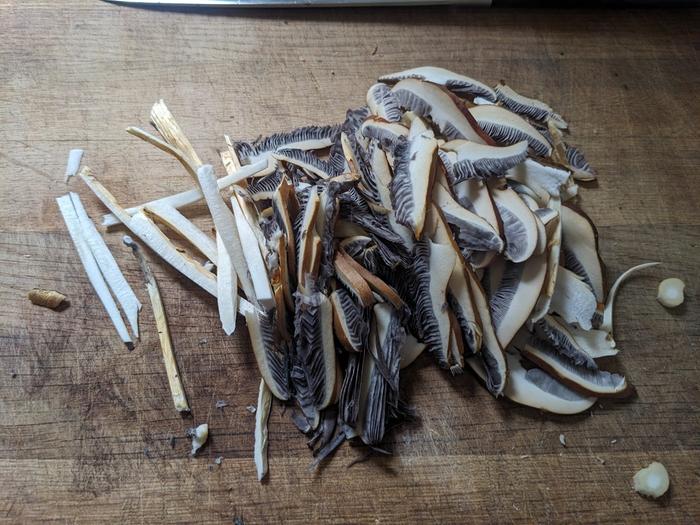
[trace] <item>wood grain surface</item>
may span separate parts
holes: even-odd
[[[453,8],[168,12],[120,7],[96,1],[0,1],[0,513],[0,522],[230,523],[235,516],[249,523],[567,523],[697,523],[700,519],[700,308],[700,192],[699,11],[600,11],[473,10]],[[141,313],[142,340],[133,352],[124,350],[91,288],[53,200],[70,189],[79,192],[93,219],[105,211],[80,182],[63,183],[68,150],[85,148],[84,160],[124,204],[131,205],[190,186],[188,177],[173,160],[123,132],[127,125],[147,126],[150,105],[163,97],[204,159],[215,163],[224,132],[245,139],[306,124],[340,122],[346,109],[363,103],[366,89],[378,75],[426,63],[447,67],[493,84],[502,78],[524,93],[545,99],[570,121],[573,143],[582,147],[601,175],[598,183],[583,189],[582,205],[598,225],[609,279],[635,263],[659,259],[663,266],[644,272],[624,286],[618,300],[616,338],[622,351],[607,366],[624,372],[637,387],[638,397],[628,402],[604,401],[580,417],[553,417],[491,397],[470,374],[452,379],[423,357],[403,375],[404,388],[421,419],[392,432],[386,445],[397,454],[349,466],[365,452],[345,444],[323,470],[310,472],[308,446],[278,403],[270,419],[270,477],[258,484],[252,459],[254,418],[245,407],[255,403],[259,377],[244,330],[227,339],[220,328],[214,301],[149,255],[160,283],[177,357],[194,417],[183,420],[172,407],[151,309]],[[639,497],[630,487],[633,474],[654,459],[665,463],[671,478],[671,492],[656,503]],[[678,275],[687,282],[687,302],[675,311],[664,310],[654,299],[659,279]],[[105,237],[144,305],[148,302],[137,263],[120,243],[118,230]],[[25,293],[36,286],[63,291],[72,305],[58,313],[30,304]],[[186,428],[207,420],[211,439],[199,458],[190,459]],[[230,403],[223,411],[215,408],[217,399]]]

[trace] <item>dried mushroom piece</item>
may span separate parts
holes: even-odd
[[[464,75],[458,74],[443,68],[428,66],[423,66],[383,76],[379,78],[379,82],[394,83],[404,79],[418,79],[441,85],[454,92],[462,96],[478,97],[493,103],[497,102],[497,96],[495,91],[485,84]]]
[[[413,112],[420,117],[429,117],[447,139],[465,139],[480,143],[484,143],[477,126],[465,116],[455,104],[448,94],[435,84],[409,78],[398,82],[392,89],[402,107]]]
[[[522,96],[502,81],[494,87],[499,102],[512,111],[541,122],[554,124],[557,128],[566,129],[568,125],[561,116],[554,112],[552,108],[543,102],[535,99]]]
[[[52,309],[57,309],[66,301],[67,297],[58,291],[35,288],[28,292],[28,298],[33,304]]]
[[[508,145],[515,144],[525,139],[533,151],[540,155],[547,156],[551,155],[551,146],[545,137],[530,124],[522,118],[502,107],[494,105],[480,105],[470,109],[471,114],[483,131],[496,141]]]

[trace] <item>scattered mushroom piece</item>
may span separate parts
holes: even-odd
[[[642,495],[656,499],[664,495],[668,490],[670,483],[668,473],[664,465],[658,462],[652,462],[651,464],[635,473],[633,480],[634,490]]]
[[[383,76],[379,78],[379,82],[394,83],[407,78],[418,79],[445,86],[448,89],[460,95],[468,95],[474,97],[478,97],[493,103],[497,101],[496,93],[493,89],[486,85],[469,77],[459,74],[453,72],[443,68],[428,66],[423,66]]]
[[[526,139],[531,148],[539,155],[548,156],[551,152],[551,146],[545,137],[524,119],[502,107],[494,105],[483,105],[470,108],[470,112],[483,131],[496,141],[507,145],[514,144]]]
[[[684,302],[684,293],[685,283],[681,280],[677,278],[667,278],[660,282],[658,289],[657,299],[665,308],[674,308],[680,305]]]
[[[557,271],[557,278],[553,295],[551,301],[551,310],[563,317],[567,323],[576,323],[582,328],[586,330],[591,329],[593,317],[596,311],[596,299],[590,287],[585,283],[581,277],[569,270],[560,266]]]
[[[540,340],[546,342],[554,349],[571,360],[574,364],[594,370],[598,368],[592,357],[580,346],[566,324],[559,318],[550,315],[546,315],[534,324],[534,333]]]
[[[192,442],[191,455],[195,456],[199,450],[203,447],[207,440],[209,431],[208,424],[205,423],[193,428],[188,431],[188,435],[192,438]]]
[[[69,179],[77,174],[84,151],[81,149],[71,149],[69,153],[65,174],[65,182],[67,183]]]
[[[503,82],[495,85],[495,90],[498,100],[506,107],[514,112],[542,122],[552,122],[557,128],[566,129],[568,125],[561,116],[554,112],[552,108],[543,102],[536,99],[526,97],[518,93]]]
[[[268,422],[271,409],[272,395],[264,380],[260,380],[260,384],[257,405],[255,412],[256,416],[254,449],[254,460],[256,467],[258,481],[261,481],[266,476],[268,469],[268,459],[267,455],[268,443]]]
[[[56,309],[60,307],[67,298],[64,294],[54,290],[49,290],[34,288],[28,294],[28,298],[33,304],[52,309]]]
[[[397,143],[403,138],[408,138],[409,132],[408,128],[397,122],[389,122],[377,117],[370,117],[361,124],[361,132],[364,137],[377,140],[386,151],[393,151]]]

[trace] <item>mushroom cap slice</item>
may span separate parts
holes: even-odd
[[[485,219],[494,229],[500,235],[502,232],[495,206],[490,191],[484,182],[475,179],[471,179],[451,186],[456,199],[463,207]]]
[[[566,151],[565,155],[567,164],[572,170],[574,179],[584,181],[588,181],[595,180],[597,176],[597,172],[588,162],[581,151],[575,147],[567,144],[566,147]]]
[[[313,238],[317,235],[315,231],[315,222],[320,206],[319,196],[314,188],[310,193],[304,208],[303,214],[299,213],[296,220],[300,222],[299,230],[296,234],[297,246],[297,281],[300,288],[305,286],[305,275],[309,272],[312,267],[312,260]]]
[[[377,140],[386,151],[392,152],[401,137],[407,138],[410,130],[398,122],[389,122],[377,117],[371,117],[364,121],[361,127],[361,132],[364,137]]]
[[[566,324],[559,318],[550,315],[546,315],[535,323],[533,327],[536,337],[540,340],[545,342],[561,354],[569,358],[574,364],[594,370],[598,368],[592,358],[578,343]]]
[[[323,179],[327,179],[337,174],[330,163],[321,159],[312,152],[299,149],[284,148],[277,151],[271,155],[276,160],[296,165],[311,175]]]
[[[527,321],[537,301],[544,282],[546,271],[546,261],[544,255],[534,255],[526,261],[521,263],[509,262],[497,257],[488,269],[489,287],[490,291],[489,306],[492,321],[501,347],[507,347],[517,332]]]
[[[508,364],[508,380],[503,394],[509,399],[517,403],[557,414],[567,415],[580,413],[588,409],[595,404],[597,398],[584,396],[561,383],[541,369],[537,368],[525,369],[522,365],[518,356],[508,353],[506,357]]]
[[[376,303],[372,309],[376,328],[376,345],[370,344],[370,350],[374,355],[379,370],[391,390],[397,393],[399,388],[400,350],[406,337],[406,332],[401,322],[399,312],[388,303]]]
[[[339,249],[338,257],[343,257],[347,259],[347,263],[355,269],[359,274],[370,286],[372,290],[389,302],[397,309],[402,310],[406,308],[406,306],[397,292],[380,278],[373,274],[348,255],[343,251]]]
[[[592,319],[596,311],[596,299],[590,287],[576,274],[561,266],[557,269],[557,277],[555,286],[550,305],[551,310],[560,315],[568,323],[576,323],[582,328],[586,330],[591,329],[592,325]]]
[[[576,326],[569,325],[568,330],[580,348],[594,359],[616,355],[619,351],[613,338],[607,331],[596,329],[584,330]]]
[[[402,107],[413,112],[420,117],[429,117],[447,139],[465,139],[480,143],[484,143],[477,126],[464,115],[449,96],[437,85],[410,78],[398,82],[392,90],[398,99]]]
[[[412,334],[407,334],[404,343],[399,350],[400,354],[400,365],[401,369],[405,368],[414,362],[425,349],[426,347],[425,343],[420,342]]]
[[[344,289],[337,289],[329,296],[333,307],[333,315],[335,334],[341,344],[347,351],[356,352],[362,352],[367,344],[369,332],[369,324],[363,313],[363,309],[355,301]]]
[[[539,155],[547,156],[551,154],[551,146],[545,137],[524,119],[502,107],[494,105],[483,105],[470,108],[470,112],[483,131],[495,140],[508,145],[517,143],[526,139],[530,147]]]
[[[558,197],[552,197],[550,201],[551,208],[541,208],[535,211],[535,215],[538,219],[542,216],[547,221],[545,226],[547,247],[546,246],[547,268],[547,272],[544,285],[539,298],[531,316],[531,322],[536,322],[549,312],[552,298],[555,289],[559,266],[561,243],[561,222],[559,214],[560,205],[560,201]]]
[[[428,351],[433,352],[441,367],[448,368],[450,364],[449,348],[450,328],[450,320],[447,310],[447,301],[446,294],[449,280],[456,260],[456,254],[450,245],[434,243],[429,240],[424,240],[417,243],[414,252],[414,272],[417,280],[415,316],[420,338],[426,343]]]
[[[456,230],[455,240],[460,248],[470,250],[502,252],[504,246],[503,241],[489,223],[484,219],[460,205],[443,185],[435,183],[432,193],[432,201],[443,213],[447,222]]]
[[[401,118],[401,112],[398,101],[395,96],[387,85],[383,83],[378,83],[371,86],[367,93],[367,104],[371,113],[389,122],[398,122]]]
[[[416,239],[420,238],[425,218],[425,210],[436,167],[436,159],[437,143],[431,132],[426,132],[419,135],[410,141],[401,141],[397,146],[395,152],[394,177],[391,185],[392,196],[392,207],[395,212],[397,221],[413,230]]]
[[[562,245],[564,266],[583,278],[584,282],[593,289],[597,302],[602,304],[605,300],[605,290],[601,260],[599,255],[597,230],[589,217],[580,211],[565,205],[561,209]]]
[[[462,140],[455,140],[446,143],[442,148],[456,153],[456,158],[451,164],[453,183],[458,183],[471,178],[486,179],[492,177],[502,176],[510,169],[526,160],[527,156],[528,142],[524,140],[509,146],[493,146]]]
[[[524,115],[540,122],[551,122],[558,128],[565,129],[569,126],[564,119],[559,115],[548,105],[541,101],[521,95],[502,82],[495,86],[495,90],[498,100],[506,107],[512,111],[521,115]]]
[[[586,395],[601,397],[625,397],[631,395],[634,390],[626,381],[625,377],[599,369],[595,370],[577,366],[568,358],[559,354],[546,344],[536,346],[526,345],[519,350],[529,360],[552,375],[571,388]]]
[[[538,236],[537,224],[533,213],[511,188],[504,186],[499,187],[494,185],[491,189],[491,194],[502,222],[504,235],[506,243],[504,253],[507,258],[516,263],[525,261],[533,254],[537,246]]]
[[[269,157],[271,153],[282,148],[306,150],[319,150],[329,147],[340,131],[340,127],[336,125],[330,126],[311,126],[299,128],[290,132],[282,133],[277,133],[252,143],[244,142],[234,142],[233,147],[242,163],[251,164]]]
[[[479,97],[493,103],[497,101],[496,92],[488,86],[478,81],[466,76],[458,74],[443,68],[428,66],[423,66],[383,76],[379,78],[379,82],[393,83],[410,78],[423,80],[444,86],[451,91],[461,95],[468,95],[474,97]]]

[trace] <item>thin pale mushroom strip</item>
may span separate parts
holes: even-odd
[[[183,208],[190,205],[195,204],[204,199],[204,196],[199,188],[192,188],[192,189],[151,201],[139,206],[131,207],[124,210],[127,215],[131,216],[142,210],[145,205],[156,203],[162,203],[167,204],[177,209]],[[233,174],[227,175],[216,180],[218,188],[222,190],[247,179],[251,177],[261,177],[274,172],[274,167],[269,168],[267,160],[263,160],[252,164],[244,166],[238,171]],[[112,227],[122,222],[113,212],[102,216],[102,225],[106,227]]]
[[[93,222],[89,217],[79,197],[76,193],[71,192],[69,195],[77,214],[83,236],[95,259],[99,268],[113,295],[124,313],[135,338],[139,337],[138,313],[142,306],[131,287],[124,277],[117,263],[102,237],[97,230]]]
[[[159,337],[162,354],[174,406],[177,411],[183,413],[191,412],[182,383],[174,353],[165,311],[157,282],[143,254],[136,243],[129,236],[124,236],[123,241],[125,245],[131,248],[140,265],[151,303]]]
[[[258,481],[262,481],[267,474],[268,470],[268,424],[269,416],[271,411],[272,395],[264,380],[261,379],[255,416],[254,460],[256,468]]]
[[[58,205],[71,237],[90,282],[108,314],[120,338],[130,350],[134,347],[126,326],[119,312],[118,307],[111,294],[94,256],[83,235],[81,225],[70,195],[66,195],[57,199]]]

